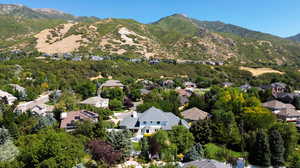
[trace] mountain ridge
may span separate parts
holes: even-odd
[[[82,17],[71,19],[65,16],[64,12],[51,9],[30,9],[21,5],[12,7],[24,10],[6,9],[6,11],[18,11],[10,15],[6,14],[0,15],[0,20],[6,21],[0,29],[0,45],[4,46],[0,48],[0,52],[6,52],[14,50],[36,51],[49,54],[63,54],[65,53],[107,55],[118,55],[132,58],[136,57],[157,58],[198,60],[212,60],[243,63],[256,62],[281,64],[292,63],[300,63],[300,44],[289,40],[268,34],[221,22],[216,22],[202,21],[191,18],[183,14],[176,14],[162,18],[159,20],[150,24],[143,24],[131,19],[115,19],[113,18],[105,19]],[[16,33],[11,33],[11,29],[16,27],[20,28],[13,31]],[[45,14],[40,15],[41,12]]]

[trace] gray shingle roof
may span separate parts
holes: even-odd
[[[197,168],[229,168],[232,166],[227,165],[224,163],[213,160],[204,159],[199,161],[199,160],[188,162],[183,165],[183,168],[188,168],[192,166],[196,167]]]
[[[130,116],[126,118],[120,122],[120,126],[129,129],[138,129],[139,127],[139,123],[143,123],[145,121],[149,123],[149,122],[154,121],[167,122],[167,124],[161,128],[164,130],[171,130],[173,126],[175,126],[181,124],[187,128],[189,128],[189,126],[187,122],[185,120],[181,119],[172,113],[170,112],[164,112],[161,110],[154,107],[151,107],[143,113],[137,113],[137,117]]]

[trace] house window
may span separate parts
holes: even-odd
[[[157,124],[160,124],[160,121],[157,121]]]
[[[148,122],[144,121],[143,124],[146,124]]]
[[[80,120],[80,116],[75,116],[76,121],[77,120]]]
[[[147,128],[146,133],[149,133],[149,129],[148,130]]]

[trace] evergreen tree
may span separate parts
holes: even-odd
[[[194,123],[193,123],[190,129],[191,132],[195,138],[195,142],[197,142],[203,144],[203,145],[209,143],[211,140],[212,132],[209,125],[209,120],[200,120]]]
[[[106,139],[107,135],[106,129],[104,125],[104,122],[101,116],[99,116],[98,122],[96,124],[94,130],[95,137],[99,138],[103,140],[104,140]]]
[[[284,165],[284,152],[285,150],[284,146],[284,142],[280,133],[275,129],[271,129],[270,132],[269,139],[271,155],[271,162],[274,167],[278,167]]]
[[[201,144],[200,143],[196,143],[198,144],[195,144],[185,156],[184,159],[184,161],[188,162],[189,161],[201,160],[202,159],[204,155],[204,151]]]
[[[141,146],[141,153],[140,155],[144,160],[149,161],[150,158],[149,157],[150,152],[149,141],[148,137],[143,137],[140,142]]]
[[[271,154],[269,144],[268,137],[264,130],[260,130],[257,132],[255,144],[250,152],[249,160],[251,164],[257,165],[260,166],[270,166],[271,164]]]

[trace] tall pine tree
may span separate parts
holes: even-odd
[[[280,133],[275,129],[271,129],[270,131],[269,140],[271,155],[271,162],[274,167],[284,166],[284,153],[285,152],[284,143],[283,139]]]
[[[257,133],[255,143],[250,153],[249,160],[251,164],[261,166],[270,166],[271,164],[271,154],[269,146],[268,136],[265,132],[264,130],[259,130]]]

